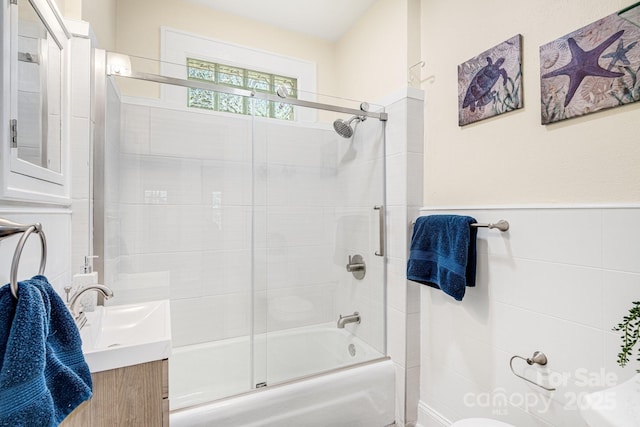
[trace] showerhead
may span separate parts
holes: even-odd
[[[365,120],[366,117],[354,116],[345,122],[343,119],[337,119],[333,122],[333,126],[336,132],[341,136],[345,138],[350,138],[353,136],[354,130],[351,126],[351,124],[354,120],[361,121]]]
[[[335,130],[338,134],[339,135],[345,138],[350,138],[353,134],[353,130],[350,125],[350,124],[346,122],[342,119],[338,119],[334,121],[333,126]]]

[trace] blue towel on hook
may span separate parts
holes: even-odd
[[[18,296],[17,301],[12,295],[8,284],[0,288],[0,426],[56,426],[81,403],[92,396],[92,384],[90,372],[82,353],[80,335],[72,317],[62,300],[43,275],[18,283]]]
[[[463,300],[466,286],[475,286],[476,262],[476,241],[477,229],[469,225],[477,221],[473,218],[468,216],[446,215],[420,216],[416,221],[413,232],[407,269],[407,279],[437,288],[459,301]]]

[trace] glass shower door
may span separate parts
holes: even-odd
[[[382,357],[385,353],[385,276],[382,237],[383,208],[374,209],[384,205],[384,122],[375,117],[364,119],[248,96],[200,87],[178,77],[186,74],[183,65],[162,64],[169,77],[150,84],[151,73],[141,79],[120,77],[107,80],[106,123],[108,142],[104,148],[104,276],[122,303],[170,298],[173,346],[170,368],[172,409],[184,408],[238,394],[266,385],[271,385]],[[189,97],[242,102],[253,115],[211,111],[186,104]],[[266,101],[280,112],[259,118]],[[332,123],[339,118],[336,126],[343,134],[353,132],[349,139],[337,134]],[[293,112],[293,120],[286,120],[288,112]]]
[[[381,213],[373,207],[384,205],[384,122],[374,118],[350,122],[354,132],[350,139],[337,134],[330,122],[340,115],[295,107],[295,114],[316,115],[329,118],[323,123],[304,124],[280,120],[254,119],[254,130],[254,370],[256,386],[270,385],[382,357],[385,351],[384,257],[375,255],[381,252]],[[348,317],[339,328],[340,315]],[[352,272],[346,271],[351,256]]]
[[[173,346],[170,367],[171,409],[188,407],[252,390],[254,384],[251,374],[253,359],[251,340],[253,291],[252,286],[252,118],[245,116],[219,113],[185,107],[188,96],[187,88],[167,85],[153,88],[165,95],[158,99],[139,96],[120,97],[116,87],[127,82],[130,90],[140,92],[151,82],[107,80],[107,128],[109,132],[104,158],[106,236],[104,257],[106,282],[113,288],[118,304],[170,298]]]

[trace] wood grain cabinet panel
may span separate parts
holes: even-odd
[[[82,427],[143,426],[156,427],[169,425],[168,376],[168,359],[141,364],[92,374],[93,386],[93,398],[81,405],[64,420],[61,427]]]

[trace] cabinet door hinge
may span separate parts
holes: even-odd
[[[10,4],[14,4],[16,5],[18,4],[18,0],[10,0]]]
[[[17,119],[11,119],[10,122],[10,147],[13,148],[17,148]]]

